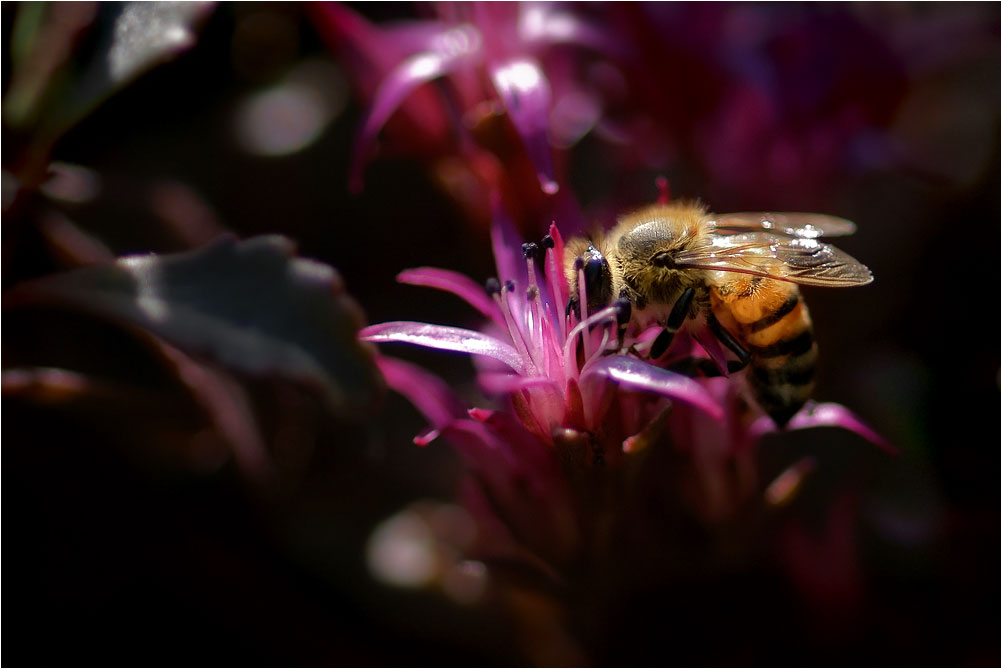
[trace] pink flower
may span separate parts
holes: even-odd
[[[670,442],[689,459],[701,479],[692,503],[702,517],[711,520],[732,514],[758,488],[754,480],[754,448],[760,437],[776,429],[770,418],[750,409],[729,378],[694,378],[654,365],[625,350],[645,350],[656,330],[620,341],[617,325],[625,316],[622,305],[607,306],[595,313],[564,313],[569,290],[562,266],[563,241],[555,224],[540,243],[519,244],[509,221],[498,212],[492,230],[495,258],[500,279],[488,279],[486,291],[470,279],[446,269],[421,268],[400,273],[401,282],[447,290],[464,299],[486,318],[482,331],[418,322],[388,322],[367,327],[359,334],[365,341],[407,343],[435,349],[471,354],[480,360],[478,382],[484,391],[506,403],[504,410],[464,409],[446,384],[429,373],[398,360],[381,356],[379,363],[389,386],[409,398],[432,425],[414,441],[422,446],[442,435],[463,457],[473,477],[465,485],[465,500],[491,538],[481,549],[559,564],[573,557],[582,545],[583,528],[591,522],[582,516],[588,489],[574,489],[575,471],[597,469],[615,474],[634,455],[653,446],[668,447]],[[846,428],[881,446],[887,444],[840,405],[811,403],[789,422],[788,430],[830,425]],[[681,333],[668,358],[696,354],[721,359],[719,343],[701,338],[702,345]],[[730,482],[734,463],[752,473],[752,481]]]
[[[377,134],[399,110],[410,126],[406,137],[440,147],[455,142],[459,153],[467,159],[485,160],[468,127],[498,112],[505,111],[524,147],[543,192],[553,194],[559,189],[550,141],[570,145],[595,124],[601,107],[587,87],[579,86],[572,74],[575,62],[558,45],[611,55],[623,53],[622,43],[564,6],[548,3],[437,3],[430,6],[436,17],[387,27],[374,26],[341,4],[319,5],[313,13],[323,34],[346,59],[365,98],[370,100],[355,146],[351,178],[353,187],[361,188],[362,171],[373,150]],[[421,86],[442,77],[449,80],[435,93]],[[450,137],[450,130],[458,134],[458,141]]]

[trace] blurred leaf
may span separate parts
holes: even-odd
[[[13,65],[3,101],[3,120],[6,125],[24,134],[17,152],[25,152],[18,173],[26,184],[34,186],[43,179],[51,147],[58,138],[116,90],[150,67],[175,57],[195,44],[195,28],[214,7],[212,2],[29,3],[18,5],[11,45]]]
[[[100,46],[83,75],[73,83],[60,127],[67,127],[89,112],[117,89],[126,84],[147,69],[175,57],[195,45],[195,27],[212,10],[213,2],[127,2],[103,4],[100,8],[100,18],[96,25],[100,38]]]
[[[97,11],[96,3],[56,3],[26,2],[18,4],[11,41],[11,53],[13,64],[10,82],[3,99],[3,119],[5,123],[15,127],[28,124],[38,115],[45,99],[62,81],[67,64],[80,37],[90,29]]]
[[[113,84],[122,84],[143,70],[192,46],[196,42],[192,25],[204,15],[213,3],[203,2],[129,2],[123,4],[119,15],[115,20],[114,35],[107,57],[108,73]]]
[[[234,370],[255,375],[280,375],[322,390],[333,409],[345,415],[371,406],[382,388],[370,352],[356,338],[364,317],[354,300],[346,294],[340,277],[332,267],[294,256],[293,242],[280,236],[267,236],[241,241],[228,238],[189,253],[127,257],[110,264],[88,267],[27,282],[9,291],[4,297],[4,308],[41,303],[61,304],[96,313],[145,329],[187,352],[209,357]]]

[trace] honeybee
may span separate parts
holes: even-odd
[[[658,359],[667,351],[676,332],[684,325],[696,332],[707,329],[739,359],[730,363],[730,372],[749,367],[748,381],[756,402],[782,428],[807,401],[813,389],[817,354],[810,317],[796,284],[835,287],[867,285],[874,279],[868,268],[819,237],[851,234],[856,226],[847,220],[819,214],[789,213],[742,213],[711,215],[699,203],[656,204],[621,217],[612,231],[571,239],[565,248],[565,270],[572,293],[567,309],[579,312],[583,296],[589,313],[616,302],[628,312],[627,327],[636,333],[656,323],[664,328],[650,347],[649,358]]]

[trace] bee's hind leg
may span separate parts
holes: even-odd
[[[733,373],[742,369],[747,366],[750,360],[750,354],[732,334],[723,327],[712,312],[708,316],[707,321],[709,329],[720,342],[734,353],[739,359],[737,363],[733,361],[728,361],[728,372]]]
[[[675,303],[669,315],[664,324],[664,328],[654,341],[650,349],[649,358],[654,359],[660,358],[669,348],[677,331],[681,327],[688,315],[696,291],[691,287],[685,290]]]

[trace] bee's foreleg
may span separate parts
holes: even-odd
[[[569,318],[572,312],[580,319],[580,312],[578,306],[578,302],[576,298],[572,297],[568,299],[568,301],[565,310],[565,318]]]
[[[617,318],[616,325],[616,331],[618,343],[618,349],[621,350],[624,346],[625,335],[631,318],[632,310],[632,305],[629,299],[622,295],[612,304],[616,309],[616,314]]]
[[[675,303],[668,317],[663,325],[664,329],[653,342],[650,351],[650,358],[655,359],[660,358],[669,348],[677,331],[682,325],[689,314],[690,308],[696,291],[691,287],[685,290]]]
[[[739,371],[748,365],[750,358],[750,354],[732,334],[723,327],[712,312],[708,316],[707,321],[709,329],[720,342],[734,353],[739,358],[737,366],[734,366],[732,361],[728,361],[728,369],[729,373]]]

